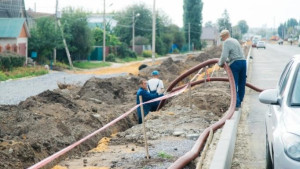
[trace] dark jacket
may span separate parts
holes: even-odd
[[[160,95],[156,93],[151,93],[144,89],[140,87],[137,92],[136,99],[136,103],[139,104],[140,104],[139,97],[141,94],[143,103],[156,98],[163,96],[163,94]],[[149,112],[150,111],[156,111],[157,108],[159,104],[159,101],[156,101],[156,102],[144,104],[143,106],[144,112],[145,117]],[[139,122],[139,123],[143,123],[142,122],[141,110],[139,106],[137,109],[137,111]]]

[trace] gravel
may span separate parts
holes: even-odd
[[[127,75],[126,73],[106,75],[91,75],[73,74],[62,72],[51,71],[50,73],[42,76],[26,78],[23,78],[15,80],[9,80],[0,82],[0,105],[12,105],[17,104],[29,97],[36,95],[44,91],[49,90],[58,89],[57,82],[70,84],[74,84],[82,86],[86,81],[92,77],[103,78],[109,78],[119,76],[123,76]]]

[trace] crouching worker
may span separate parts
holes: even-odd
[[[137,104],[140,104],[139,96],[142,96],[142,99],[143,103],[156,98],[163,96],[163,94],[152,93],[148,92],[147,87],[147,80],[145,79],[140,79],[139,81],[139,85],[140,87],[137,92],[136,101]],[[145,117],[149,112],[150,111],[156,111],[156,110],[158,106],[160,101],[155,101],[157,102],[154,102],[146,104],[143,105],[144,115]],[[137,112],[139,124],[143,123],[142,122],[142,117],[140,105],[137,109]]]

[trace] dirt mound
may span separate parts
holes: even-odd
[[[108,104],[118,104],[126,102],[132,102],[133,96],[134,98],[138,87],[138,82],[140,78],[132,76],[131,76],[127,78],[121,77],[105,79],[92,78],[86,82],[79,92],[78,94],[79,94],[81,98],[87,100],[93,98],[91,99],[96,99],[100,102],[104,102]]]
[[[137,77],[128,77],[126,78],[121,78],[102,80],[104,79],[91,79],[81,88],[76,87],[69,89],[50,91],[46,91],[36,96],[30,97],[16,106],[1,106],[0,109],[0,168],[25,168],[56,152],[89,134],[103,126],[122,114],[130,108],[135,105],[135,95],[134,93],[137,89]],[[80,145],[80,151],[88,150],[94,148],[101,137],[109,136],[113,133],[119,131],[129,128],[137,123],[136,116],[132,113],[129,117],[122,120],[115,126],[99,134]],[[94,100],[86,99],[91,98],[101,99],[101,105]],[[90,93],[91,87],[95,87]],[[121,98],[119,101],[116,96]],[[112,90],[112,93],[106,94]],[[77,97],[81,95],[83,98]],[[126,102],[121,104],[121,101]]]
[[[179,75],[181,74],[181,72],[186,68],[183,66],[183,62],[179,61],[175,61],[170,57],[166,59],[159,65],[149,66],[139,71],[139,76],[140,76],[147,79],[151,78],[151,75],[152,71],[157,70],[160,72],[160,79],[163,79],[164,83],[165,87],[166,86],[171,82]]]

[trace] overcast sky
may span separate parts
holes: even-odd
[[[239,20],[246,20],[246,21],[250,27],[259,27],[266,26],[270,28],[276,27],[290,18],[295,18],[298,22],[300,19],[300,0],[252,0],[248,1],[242,0],[201,0],[204,4],[202,13],[203,15],[203,24],[209,21],[216,23],[217,19],[221,17],[225,9],[228,11],[232,25],[236,25]],[[183,0],[156,0],[156,8],[164,11],[169,16],[173,23],[181,27],[183,24]],[[78,7],[95,12],[103,12],[103,0],[59,0],[59,9],[68,6]],[[145,3],[151,10],[153,6],[153,0],[106,0],[106,12],[121,10],[135,3]],[[34,9],[34,5],[35,3],[37,12],[47,12],[54,13],[56,0],[25,0],[25,5],[26,9],[30,8]]]

